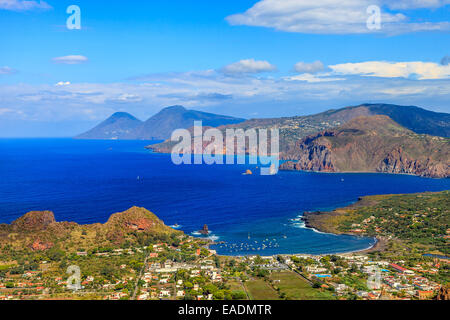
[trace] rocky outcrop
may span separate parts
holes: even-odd
[[[127,231],[148,232],[158,227],[165,228],[163,227],[169,228],[164,225],[162,221],[157,218],[154,214],[147,210],[143,208],[133,207],[128,210],[124,212],[114,214],[110,217],[105,226],[110,229],[119,229],[122,231]]]
[[[434,163],[432,159],[428,158],[422,161],[415,159],[410,159],[401,147],[398,147],[393,150],[382,160],[377,168],[377,172],[401,174],[410,174],[438,178],[444,178],[448,177],[449,171],[449,164],[441,163]]]
[[[14,221],[12,225],[15,230],[22,231],[33,231],[44,230],[50,225],[56,222],[53,213],[49,211],[34,211],[28,213]]]
[[[201,230],[199,230],[199,233],[203,235],[207,235],[209,234],[209,230],[207,225],[205,224]]]
[[[331,144],[326,141],[312,140],[307,138],[296,145],[296,151],[290,153],[286,153],[284,160],[294,160],[283,163],[280,167],[281,170],[295,170],[325,172],[336,172],[332,159]]]
[[[32,243],[31,248],[34,251],[44,251],[49,249],[53,247],[54,246],[53,243],[49,242],[45,242],[38,239],[37,239]]]

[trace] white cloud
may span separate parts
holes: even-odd
[[[71,64],[69,65],[76,64],[80,64],[88,61],[88,58],[84,56],[80,55],[67,55],[69,56],[56,57],[52,59],[53,62],[59,64]]]
[[[308,73],[298,75],[284,78],[285,80],[292,81],[305,81],[310,83],[323,82],[329,82],[340,81],[347,80],[344,78],[334,77],[330,77],[330,73],[316,75]]]
[[[12,74],[17,73],[17,70],[11,68],[7,66],[3,66],[5,67],[0,67],[0,75],[8,75]]]
[[[232,25],[243,25],[267,27],[282,31],[315,34],[341,34],[384,33],[390,34],[420,31],[437,31],[450,30],[450,22],[414,22],[401,12],[388,12],[382,8],[387,8],[391,10],[429,8],[437,8],[449,3],[449,0],[403,0],[399,2],[384,0],[317,0],[313,1],[307,0],[261,0],[245,12],[229,16],[225,19]],[[367,21],[371,14],[367,14],[367,8],[372,5],[378,5],[381,9],[381,30],[367,28]]]
[[[112,99],[111,100],[112,102],[121,103],[133,103],[140,102],[143,100],[139,95],[124,93],[125,94],[120,94],[119,96]]]
[[[254,74],[258,73],[275,71],[277,67],[273,65],[266,61],[259,61],[252,59],[247,59],[245,60],[241,60],[237,62],[228,65],[222,68],[221,71],[226,74]]]
[[[22,119],[36,121],[61,121],[102,120],[115,111],[124,109],[138,117],[144,119],[159,111],[162,107],[178,104],[193,109],[247,117],[256,112],[262,117],[315,113],[329,108],[371,102],[380,102],[438,108],[445,112],[450,112],[450,78],[438,77],[426,74],[418,69],[415,74],[422,73],[425,78],[419,80],[408,77],[408,73],[380,71],[387,67],[379,66],[374,70],[379,72],[378,76],[366,76],[374,73],[365,65],[358,67],[358,72],[348,66],[329,71],[313,74],[306,73],[289,77],[246,76],[239,77],[212,70],[172,73],[149,74],[131,82],[115,83],[74,83],[62,86],[21,84],[9,85],[0,85],[0,109],[4,109],[2,119]],[[383,62],[389,64],[403,64],[403,62]],[[15,114],[5,109],[16,110]]]
[[[67,81],[68,82],[61,81],[57,83],[56,82],[55,86],[67,86],[71,84],[71,83]]]
[[[431,62],[423,62],[419,61],[411,62],[398,62],[376,61],[369,61],[367,62],[338,64],[329,66],[329,68],[333,70],[334,73],[342,75],[352,75],[369,76],[389,78],[401,77],[402,78],[411,78],[419,80],[442,79],[450,79],[450,65],[442,65]]]
[[[49,5],[49,4],[44,1],[21,0],[0,0],[0,10],[22,11],[41,10],[48,10],[53,8]]]
[[[312,63],[299,62],[294,66],[294,70],[299,73],[308,73],[312,74],[323,71],[325,68],[324,64],[320,61],[316,61]]]

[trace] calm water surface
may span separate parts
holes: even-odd
[[[145,141],[83,141],[68,139],[0,139],[0,223],[9,223],[30,210],[52,210],[58,221],[74,221],[80,223],[105,222],[112,213],[123,211],[135,205],[145,207],[159,216],[168,225],[179,224],[182,230],[190,235],[207,223],[212,238],[225,241],[226,245],[216,247],[220,254],[250,254],[309,253],[314,254],[344,252],[363,249],[373,245],[373,239],[325,234],[307,229],[300,222],[290,221],[306,211],[330,209],[350,204],[365,195],[450,190],[450,179],[429,179],[410,176],[379,174],[328,174],[293,172],[280,172],[277,176],[241,175],[247,169],[257,171],[253,165],[185,165],[179,166],[173,165],[168,155],[150,153],[143,148],[151,142]]]

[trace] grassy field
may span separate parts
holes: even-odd
[[[274,282],[274,286],[279,288],[281,293],[285,294],[287,299],[298,300],[329,300],[334,298],[330,292],[312,288],[307,281],[303,279],[298,275],[293,272],[289,271],[285,271],[281,272],[276,272],[272,273],[271,278]]]
[[[241,291],[245,292],[245,290],[241,283],[240,282],[236,280],[231,280],[233,281],[228,281],[227,284],[229,287],[231,291]],[[248,298],[244,299],[247,300],[247,299]]]
[[[254,300],[280,300],[278,293],[270,287],[270,285],[263,280],[259,279],[257,280],[251,280],[246,282],[245,285],[249,294],[251,299]]]

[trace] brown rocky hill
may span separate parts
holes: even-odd
[[[105,224],[99,224],[81,225],[71,222],[56,222],[53,213],[48,211],[39,212],[39,211],[30,212],[19,218],[11,224],[0,224],[0,248],[5,244],[9,244],[21,250],[27,248],[36,251],[40,251],[49,249],[57,245],[68,250],[75,250],[79,248],[104,247],[119,245],[125,242],[135,243],[150,238],[175,235],[181,235],[182,232],[174,230],[167,226],[155,215],[151,212],[143,208],[133,207],[126,211],[119,213],[113,214]]]
[[[53,213],[49,211],[44,211],[38,212],[34,211],[28,213],[14,221],[12,224],[13,229],[20,232],[23,231],[35,231],[44,230],[50,225],[56,222]]]
[[[302,170],[326,172],[376,172],[417,175],[426,177],[445,178],[450,176],[450,139],[415,133],[403,127],[386,116],[377,115],[356,118],[337,128],[325,130],[300,140],[283,152],[282,159],[288,161],[282,164],[281,169],[288,170]]]

